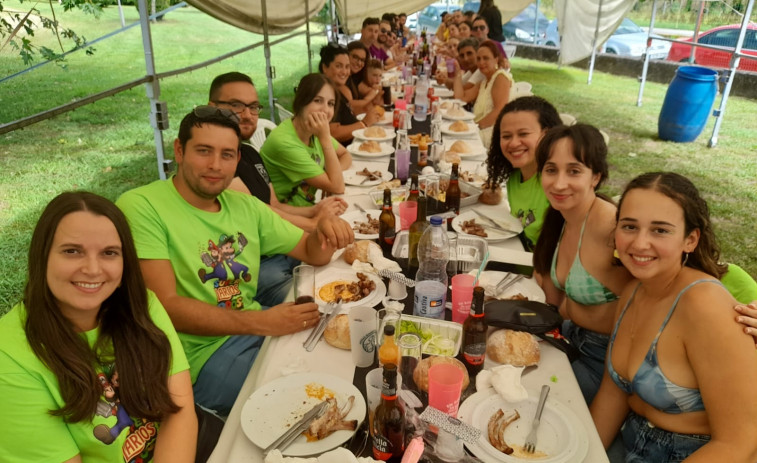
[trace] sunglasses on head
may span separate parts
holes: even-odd
[[[208,105],[202,105],[200,106],[196,106],[193,110],[194,115],[200,118],[212,117],[213,116],[220,115],[229,119],[238,124],[239,122],[239,118],[235,112],[231,110]]]

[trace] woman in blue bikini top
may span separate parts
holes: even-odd
[[[753,340],[734,319],[732,308],[736,302],[718,281],[726,267],[718,263],[719,252],[710,223],[707,206],[690,180],[674,173],[651,173],[635,178],[626,188],[618,209],[615,243],[620,260],[637,281],[623,290],[607,357],[607,371],[591,408],[595,423],[605,446],[610,444],[625,419],[627,426],[644,423],[635,433],[624,433],[628,461],[648,461],[655,454],[654,461],[757,461],[757,397],[753,394],[757,380],[757,353]]]

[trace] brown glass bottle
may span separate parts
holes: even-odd
[[[485,293],[484,288],[477,285],[474,289],[470,313],[463,325],[462,359],[472,380],[483,368],[486,351],[486,343],[487,325],[484,319],[483,305]]]
[[[384,364],[383,369],[383,384],[380,403],[376,409],[374,419],[370,431],[372,443],[373,457],[378,460],[394,462],[400,462],[405,449],[405,426],[404,411],[397,398],[397,367],[393,364]]]
[[[427,198],[424,196],[420,196],[418,200],[417,216],[416,221],[411,224],[408,233],[408,266],[411,275],[414,275],[418,268],[419,264],[417,253],[418,244],[423,233],[429,225],[428,221],[426,220],[427,214]]]
[[[384,192],[383,204],[381,213],[379,217],[379,244],[382,250],[385,255],[390,255],[396,234],[395,225],[395,217],[392,211],[392,199],[391,190],[387,188]]]
[[[411,177],[410,187],[409,194],[406,201],[413,201],[417,202],[420,195],[419,186],[418,174],[412,174]]]
[[[453,163],[448,187],[446,191],[445,205],[447,211],[454,211],[458,216],[460,212],[460,207],[461,191],[459,185],[459,163]]]

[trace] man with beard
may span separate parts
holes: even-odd
[[[346,202],[338,197],[325,198],[316,205],[308,207],[297,207],[278,202],[269,175],[260,155],[248,142],[257,128],[258,119],[261,108],[256,90],[250,77],[240,72],[230,72],[217,76],[211,83],[208,104],[234,111],[239,119],[239,125],[242,141],[240,148],[240,160],[237,166],[235,177],[229,188],[253,195],[271,207],[278,215],[306,231],[313,232],[320,217],[330,214],[341,215],[347,207]],[[263,306],[274,306],[284,301],[291,287],[292,281],[292,270],[300,262],[283,254],[269,256],[261,256],[260,272],[256,300]]]
[[[174,148],[177,171],[170,179],[157,181],[124,193],[117,203],[127,217],[133,233],[146,286],[156,294],[168,313],[179,335],[189,362],[195,401],[200,405],[221,415],[228,414],[266,336],[290,334],[313,327],[320,318],[316,303],[295,304],[288,302],[264,310],[256,300],[260,255],[284,254],[316,266],[328,263],[334,251],[352,242],[354,235],[349,224],[333,215],[321,217],[313,233],[305,232],[283,219],[255,197],[227,189],[237,169],[241,136],[236,113],[214,106],[198,106],[182,120]],[[226,265],[225,279],[202,280],[203,274],[214,265]],[[207,253],[210,240],[216,242],[223,255],[222,263]]]
[[[400,51],[398,47],[394,47],[395,41],[393,29],[393,21],[386,19],[382,19],[379,25],[379,34],[377,40],[377,46],[382,50],[383,50],[387,57],[383,62],[384,68],[387,69],[395,65],[394,53]]]
[[[457,60],[460,68],[464,72],[462,79],[464,89],[467,89],[479,83],[486,78],[482,74],[478,69],[477,64],[477,51],[479,42],[476,38],[470,37],[459,42],[457,47],[458,51],[458,56]],[[452,89],[454,79],[446,74],[446,70],[437,69],[435,78],[439,84],[443,84],[448,88]]]
[[[369,17],[363,20],[360,41],[368,48],[369,54],[372,58],[380,61],[385,65],[389,58],[385,50],[380,46],[378,42],[380,34],[380,22],[379,18],[373,17]]]

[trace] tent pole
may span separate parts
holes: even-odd
[[[649,52],[651,47],[652,39],[656,14],[657,0],[653,0],[652,13],[649,28],[648,30],[647,45],[644,61],[639,91],[637,99],[637,107],[642,107],[642,98],[650,60],[650,56]]]
[[[592,80],[595,61],[596,57],[597,47],[597,41],[600,24],[602,9],[603,0],[600,0],[599,3],[597,15],[597,19],[595,27],[595,32],[594,36],[592,40],[592,52],[590,62],[589,72],[588,77],[587,84],[591,84]]]
[[[146,0],[138,0],[138,5],[146,70],[146,75],[152,79],[145,84],[146,94],[150,102],[150,122],[153,127],[158,167],[158,172],[160,180],[165,180],[166,176],[167,161],[165,160],[163,142],[162,130],[168,128],[168,120],[167,107],[165,102],[159,101],[160,95],[160,83],[156,76],[153,51],[149,21],[149,14],[147,10]]]
[[[700,8],[698,13],[697,22],[696,22],[694,35],[692,41],[693,44],[696,44],[698,42],[702,19],[704,11],[704,0],[700,0]],[[691,54],[690,55],[688,61],[691,64],[693,64],[695,60],[695,56],[696,46],[692,46]]]
[[[262,10],[264,45],[264,53],[266,64],[266,73],[268,88],[268,93],[269,107],[272,119],[275,110],[273,86],[273,79],[275,71],[271,65],[271,58],[267,17],[267,0],[262,0],[261,4]]]
[[[540,3],[540,0],[536,0],[536,12],[534,20],[534,45],[538,45],[538,15]]]
[[[311,44],[310,29],[309,0],[305,0],[305,13],[306,37],[307,48],[308,62],[308,67],[309,73],[312,73],[312,59]]]
[[[714,111],[716,119],[712,135],[707,146],[711,148],[716,146],[718,140],[718,136],[725,110],[727,101],[731,90],[736,70],[740,62],[743,43],[745,38],[753,8],[754,0],[749,0],[745,13],[743,17],[739,35],[734,52],[731,59],[730,66],[725,87],[723,91],[723,95],[718,109]]]

